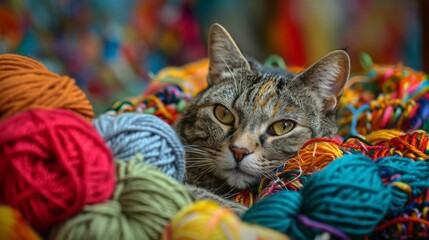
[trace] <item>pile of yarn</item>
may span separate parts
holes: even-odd
[[[7,224],[1,226],[0,238],[8,240],[18,239],[38,239],[36,234],[30,236],[31,230],[25,231],[25,221],[43,238],[62,239],[158,239],[170,219],[184,207],[193,202],[193,198],[179,181],[184,181],[184,150],[172,128],[157,117],[150,115],[130,113],[113,117],[105,115],[94,121],[96,128],[87,121],[93,120],[92,108],[82,91],[75,85],[72,79],[49,72],[42,64],[32,59],[16,55],[0,55],[0,96],[9,100],[0,110],[0,203],[22,215],[22,219],[15,214],[10,218],[2,218]],[[124,160],[114,160],[111,150],[118,156],[124,156]],[[120,149],[115,149],[119,140],[124,146]],[[22,89],[24,94],[15,95],[18,89]]]
[[[312,174],[324,168],[334,160],[348,154],[362,154],[367,156],[374,160],[384,157],[393,156],[399,156],[408,158],[414,160],[422,160],[429,159],[429,140],[428,133],[420,130],[407,133],[397,130],[379,130],[371,133],[364,137],[349,138],[342,142],[333,139],[323,138],[318,138],[308,141],[295,156],[290,159],[281,167],[276,170],[276,179],[263,178],[260,183],[257,189],[252,191],[248,190],[244,191],[233,198],[233,200],[246,206],[250,206],[254,203],[263,198],[282,190],[298,190],[303,186],[302,181]]]
[[[260,239],[283,240],[290,239],[285,235],[270,229],[253,224],[249,224],[241,221],[230,209],[221,207],[213,202],[205,200],[200,200],[180,211],[167,226],[164,231],[161,239],[166,240],[177,240],[181,239],[196,240],[202,239],[233,240],[255,240]]]
[[[414,161],[410,159],[396,156],[383,158],[374,161],[366,156],[359,154],[349,154],[337,159],[329,164],[322,170],[315,173],[308,177],[300,191],[280,191],[259,201],[244,214],[242,219],[247,222],[271,228],[289,235],[293,239],[314,239],[319,235],[327,233],[337,239],[360,239],[371,234],[376,235],[379,229],[375,226],[380,223],[388,224],[389,220],[384,217],[397,214],[406,209],[410,201],[425,195],[429,186],[429,164],[424,161]],[[395,239],[395,235],[391,233],[390,237]]]
[[[92,120],[94,114],[91,106],[84,92],[76,85],[75,81],[67,76],[61,76],[51,72],[42,63],[30,58],[13,54],[0,54],[0,202],[14,209],[41,235],[46,234],[52,226],[79,212],[85,205],[104,201],[110,197],[114,187],[114,167],[112,155],[103,140],[88,121]]]
[[[206,79],[208,68],[208,60],[202,60],[196,62],[190,63],[182,67],[168,67],[161,70],[152,80],[146,91],[141,96],[128,98],[117,102],[111,108],[106,111],[107,114],[116,115],[126,112],[132,112],[152,114],[159,117],[171,125],[177,120],[184,109],[196,94],[207,87]]]
[[[396,128],[405,131],[418,129],[429,131],[429,84],[428,75],[422,72],[418,72],[404,66],[400,65],[393,66],[389,65],[378,65],[373,63],[371,59],[367,54],[362,54],[361,61],[365,73],[361,75],[356,75],[350,79],[342,97],[338,113],[338,122],[340,127],[339,134],[342,136],[361,136],[366,135],[375,130]]]

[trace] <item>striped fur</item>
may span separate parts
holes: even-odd
[[[187,182],[204,188],[214,193],[227,197],[246,187],[251,187],[258,183],[263,176],[274,177],[273,171],[295,154],[306,141],[318,137],[329,137],[336,133],[337,129],[335,116],[337,104],[349,75],[349,57],[344,51],[335,51],[327,55],[305,71],[297,75],[278,69],[266,68],[253,59],[244,57],[225,29],[216,23],[211,29],[209,39],[209,48],[210,66],[208,80],[209,86],[197,96],[186,110],[176,126],[177,131],[186,147],[187,155]],[[267,130],[271,124],[284,119],[293,120],[296,124],[293,130],[281,136],[271,136]],[[232,126],[223,125],[215,116],[213,111],[215,104],[222,104],[234,114],[235,121]],[[230,149],[232,145],[247,149],[252,153],[246,156],[237,164]]]

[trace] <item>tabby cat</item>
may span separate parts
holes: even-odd
[[[294,155],[305,142],[313,138],[332,136],[337,131],[336,110],[344,87],[349,76],[350,63],[347,53],[341,50],[331,52],[306,70],[296,75],[278,68],[269,68],[248,57],[244,56],[226,30],[220,24],[213,24],[209,34],[209,69],[207,89],[198,94],[176,124],[176,129],[186,147],[187,175],[187,182],[216,194],[227,198],[246,188],[255,186],[264,176],[273,177],[273,171]]]

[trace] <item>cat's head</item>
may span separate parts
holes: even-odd
[[[215,24],[210,28],[209,41],[209,61],[208,88],[201,92],[193,101],[177,123],[176,128],[187,148],[187,174],[188,182],[208,188],[215,192],[221,193],[233,188],[242,189],[258,183],[263,176],[271,176],[273,171],[296,153],[306,141],[318,137],[329,137],[336,133],[337,127],[335,116],[337,107],[349,74],[350,62],[346,52],[339,50],[330,53],[301,73],[294,74],[278,69],[267,68],[243,55],[227,31],[221,25]]]

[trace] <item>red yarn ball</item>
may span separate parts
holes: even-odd
[[[115,186],[115,169],[112,154],[94,128],[80,116],[70,111],[58,109],[54,110],[32,110],[14,115],[0,124],[0,203],[6,204],[19,210],[26,220],[37,230],[42,233],[47,232],[52,226],[81,211],[86,204],[100,203],[110,198]]]

